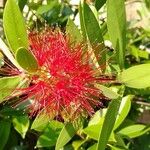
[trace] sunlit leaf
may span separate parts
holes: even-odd
[[[8,47],[6,45],[0,37],[0,48],[1,50],[4,54],[10,61],[10,63],[11,61],[13,65],[14,64],[18,69],[22,70],[22,69],[15,59],[13,55],[10,51]]]
[[[37,60],[36,59],[31,52],[26,49],[22,47],[18,49],[16,53],[16,59],[20,66],[26,70],[30,72],[33,72],[37,70],[38,68]]]
[[[39,138],[38,139],[36,146],[36,147],[40,148],[38,147],[50,147],[55,145],[58,137],[62,128],[63,128],[63,124],[57,121],[51,121],[50,123]]]
[[[99,133],[101,133],[103,124],[103,120],[101,123],[95,125],[91,125],[84,129],[83,132],[89,136],[91,138],[97,141],[98,141],[99,137]],[[112,131],[111,135],[110,135],[108,140],[111,141],[115,141],[114,134]]]
[[[66,29],[66,33],[69,34],[69,41],[71,44],[75,43],[73,44],[78,44],[82,42],[83,38],[82,40],[82,36],[79,30],[72,20],[70,19],[69,18],[67,24]]]
[[[118,76],[118,80],[122,83],[129,87],[135,88],[139,89],[137,88],[145,88],[150,87],[150,64],[141,64],[143,65],[139,65],[131,67],[125,70]]]
[[[85,1],[82,3],[80,3],[80,18],[81,28],[83,32],[86,37],[85,39],[89,38],[88,39],[93,49],[93,51],[95,54],[97,61],[99,64],[100,66],[101,64],[104,65],[105,63],[105,58],[106,56],[104,48],[102,32],[100,28],[99,22],[98,21],[95,15],[87,3]],[[96,11],[95,9],[94,11]]]
[[[86,36],[86,31],[84,23],[83,9],[83,5],[82,0],[79,5],[79,12],[80,20],[81,32],[83,36],[83,38],[86,42],[87,37]]]
[[[59,150],[69,142],[75,134],[76,132],[76,131],[72,124],[71,123],[67,123],[62,130],[57,140],[57,141],[56,145],[55,150]]]
[[[150,127],[146,127],[145,125],[140,124],[136,124],[134,125],[128,126],[120,130],[118,133],[122,135],[130,137],[130,138],[134,138],[140,136],[149,131],[150,131]]]
[[[103,41],[103,39],[99,23],[98,23],[97,19],[94,14],[93,12],[86,2],[84,2],[83,5],[83,11],[82,9],[83,13],[82,11],[84,18],[84,24],[88,38],[89,38],[89,40],[91,43],[92,44],[102,43]]]
[[[100,110],[99,110],[96,112],[95,113],[91,118],[88,124],[88,126],[95,125],[100,123],[103,122],[104,117],[107,111],[107,109],[102,109]]]
[[[119,109],[121,101],[119,96],[119,98],[117,99],[112,100],[112,101],[109,106],[107,112],[105,116],[104,123],[103,123],[101,132],[99,133],[99,137],[98,141],[97,150],[104,150],[108,141],[109,138],[112,132],[116,119]]]
[[[0,69],[4,64],[4,57],[2,53],[0,51]]]
[[[112,150],[127,150],[127,149],[115,146],[108,144],[108,145],[111,149]]]
[[[101,132],[105,117],[106,113],[107,113],[107,109],[103,109],[103,110],[98,111],[94,114],[93,119],[92,117],[87,127],[83,129],[83,132],[89,136],[91,138],[98,141],[99,137],[99,135]],[[115,141],[114,134],[112,133],[109,138],[109,141]]]
[[[102,91],[103,95],[107,97],[108,98],[113,99],[117,99],[119,96],[119,94],[118,94],[110,89],[110,88],[107,87],[99,84],[94,85],[96,86],[96,88],[100,89]]]
[[[0,103],[4,101],[7,96],[11,96],[10,95],[15,89],[19,84],[21,82],[22,78],[21,76],[15,76],[13,77],[6,77],[0,78]]]
[[[97,125],[93,125],[89,126],[82,131],[89,136],[91,138],[95,140],[98,140],[99,136],[99,132],[101,132],[102,126],[102,124],[95,124]],[[102,121],[102,123],[103,123],[103,122]]]
[[[77,140],[72,142],[72,147],[73,145],[74,150],[79,150],[79,149],[82,145],[83,144],[87,141],[85,140]]]
[[[56,1],[50,1],[47,5],[43,5],[38,8],[36,12],[36,13],[41,15],[47,12],[52,9],[59,4],[58,1],[59,0],[54,0]]]
[[[131,105],[131,101],[133,98],[133,96],[131,95],[127,95],[129,96],[124,97],[121,102],[119,110],[115,124],[114,129],[118,128],[120,125],[124,120],[128,114],[130,110]]]
[[[46,128],[48,124],[50,119],[48,114],[43,111],[41,111],[37,116],[33,122],[31,128],[32,129],[36,130],[37,131],[42,131]]]
[[[125,7],[124,0],[116,0],[118,1],[111,0],[107,0],[107,24],[109,36],[114,48],[115,48],[116,52],[116,54],[117,60],[121,69],[125,68],[124,67],[125,48],[126,44],[126,22],[125,11]]]
[[[93,145],[86,150],[96,150],[97,144],[95,144]]]
[[[25,116],[15,116],[12,121],[13,123],[13,125],[16,130],[22,137],[23,138],[25,138],[26,132],[28,131],[29,125],[29,119],[27,115],[23,115]]]
[[[12,51],[13,52],[15,53],[19,47],[26,47],[24,48],[28,49],[28,41],[27,32],[24,20],[19,8],[19,7],[16,2],[16,0],[7,0],[4,11],[3,20],[4,29],[6,37]]]

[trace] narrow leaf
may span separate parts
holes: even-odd
[[[141,64],[143,65],[139,65],[131,67],[123,71],[118,77],[119,82],[120,82],[126,85],[126,86],[139,89],[140,88],[145,88],[150,87],[150,64]]]
[[[103,39],[100,27],[96,17],[95,16],[93,12],[86,2],[84,2],[83,5],[83,9],[84,23],[86,30],[86,32],[90,42],[92,43],[90,44],[102,43],[103,41]]]
[[[95,6],[98,11],[106,2],[106,0],[95,0]]]
[[[10,61],[11,63],[12,61],[12,64],[16,66],[19,70],[23,70],[22,69],[15,59],[14,57],[7,46],[6,45],[0,37],[0,48],[5,55]]]
[[[66,33],[69,34],[69,39],[71,44],[74,44],[72,43],[77,44],[81,43],[83,39],[82,40],[82,36],[80,32],[80,31],[71,19],[68,19],[68,20],[66,28]]]
[[[125,48],[126,42],[126,22],[125,11],[125,7],[124,0],[116,0],[118,1],[111,0],[107,0],[107,23],[108,31],[110,38],[111,41],[116,51],[116,55],[120,68],[123,69],[124,67]]]
[[[20,66],[26,70],[30,72],[33,72],[37,70],[38,68],[37,60],[35,58],[31,52],[22,47],[18,49],[16,53],[16,59]]]
[[[98,141],[97,150],[105,150],[105,148],[107,144],[109,138],[112,132],[116,119],[119,108],[121,101],[119,97],[118,99],[112,100],[112,101],[109,106],[107,112],[105,116],[104,122],[102,126],[102,129],[100,133]]]
[[[86,31],[84,23],[83,9],[83,1],[81,0],[79,6],[79,10],[80,22],[81,30],[84,41],[86,41],[87,37],[86,36]]]
[[[56,146],[55,150],[59,150],[69,142],[75,134],[76,132],[76,131],[72,124],[71,123],[67,123],[62,130],[57,140]]]
[[[83,15],[83,19],[84,25],[88,39],[89,40],[91,45],[93,49],[98,62],[101,66],[102,63],[104,66],[105,62],[105,58],[106,56],[104,48],[102,32],[101,31],[100,26],[97,19],[94,14],[93,12],[86,2],[83,2],[83,9],[82,11]]]
[[[15,53],[19,47],[23,47],[28,48],[28,44],[27,31],[26,29],[24,20],[19,8],[19,7],[16,2],[16,0],[7,0],[4,11],[3,19],[4,31],[8,42],[11,49],[13,53]]]
[[[21,11],[23,11],[24,8],[27,3],[27,0],[18,0],[18,4]]]
[[[121,102],[119,110],[115,124],[114,129],[118,128],[120,125],[124,120],[128,114],[130,110],[131,106],[131,101],[133,97],[132,95],[127,95],[129,96],[124,97]]]

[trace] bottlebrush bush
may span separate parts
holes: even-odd
[[[116,1],[112,0],[102,1],[96,0],[92,2],[81,0],[77,6],[71,4],[67,1],[38,1],[37,3],[25,0],[7,0],[3,13],[3,20],[4,38],[0,39],[1,58],[0,75],[0,101],[1,105],[0,112],[0,140],[1,142],[0,149],[53,149],[57,150],[64,149],[76,149],[101,150],[110,149],[114,150],[129,149],[134,149],[135,146],[131,140],[143,135],[149,136],[150,127],[146,124],[141,124],[135,119],[131,119],[133,114],[131,107],[135,106],[134,102],[139,101],[138,96],[141,98],[148,97],[150,82],[150,71],[149,54],[145,51],[137,53],[138,61],[134,61],[135,52],[129,49],[135,49],[139,46],[127,38],[133,36],[127,25],[125,11],[125,2],[121,0]],[[102,8],[107,15],[107,20],[99,20]],[[75,21],[69,18],[76,18],[78,15],[80,22],[77,28]],[[112,43],[112,47],[106,45],[106,39]],[[145,104],[149,106],[147,99]],[[139,62],[141,56],[143,60]]]

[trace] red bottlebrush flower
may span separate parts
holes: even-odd
[[[90,115],[94,113],[94,107],[100,105],[99,97],[103,96],[102,95],[100,90],[95,88],[94,84],[98,81],[97,71],[94,70],[91,62],[90,64],[90,53],[83,50],[83,46],[78,44],[79,45],[74,46],[71,44],[69,42],[68,36],[66,36],[59,30],[52,31],[48,29],[41,32],[30,32],[29,35],[30,46],[30,50],[33,54],[37,60],[39,68],[35,73],[30,75],[30,86],[21,90],[25,96],[25,100],[27,99],[31,99],[32,103],[30,106],[31,114],[38,113],[36,112],[44,110],[52,117],[60,116],[64,119],[73,119],[79,115],[84,115],[88,114]]]

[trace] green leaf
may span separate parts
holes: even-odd
[[[95,144],[93,145],[86,150],[96,150],[97,144]]]
[[[17,116],[22,116],[23,115],[23,111],[21,110],[15,109],[17,108],[7,107],[8,106],[4,107],[2,108],[4,109],[0,110],[0,114],[4,116],[8,116],[6,117],[11,116],[11,117],[14,116],[12,117]]]
[[[22,137],[23,138],[25,138],[26,132],[28,131],[29,125],[29,119],[27,115],[23,115],[25,116],[15,116],[15,118],[13,118],[12,123],[13,121],[13,125],[15,129]]]
[[[0,78],[0,103],[6,100],[15,89],[20,83],[22,79],[23,78],[19,76],[16,76],[12,77],[6,77]]]
[[[98,140],[99,136],[99,132],[100,134],[102,127],[102,125],[103,121],[100,125],[100,123],[95,125],[91,125],[84,129],[83,132],[89,136],[91,138],[95,140]]]
[[[98,111],[94,114],[94,115],[90,120],[87,127],[82,130],[82,131],[90,137],[96,140],[98,140],[99,134],[101,132],[102,124],[103,124],[105,115],[106,115],[107,109],[103,109]]]
[[[4,57],[2,53],[0,51],[0,69],[4,64]]]
[[[104,48],[102,32],[100,28],[100,26],[97,19],[94,14],[90,7],[85,3],[87,2],[83,2],[83,7],[81,13],[83,13],[83,21],[86,33],[87,36],[94,51],[96,57],[99,64],[103,64],[104,65],[106,58],[106,56]]]
[[[113,91],[109,88],[105,86],[98,84],[96,84],[95,87],[101,90],[104,96],[106,96],[108,98],[112,99],[116,99],[120,96],[115,92]]]
[[[131,67],[123,71],[118,77],[118,81],[126,85],[126,86],[139,89],[140,88],[145,88],[150,87],[150,64],[141,64],[143,65],[139,65]]]
[[[112,150],[129,150],[123,147],[123,148],[118,147],[108,144],[108,145],[111,149]]]
[[[18,4],[21,11],[23,11],[24,8],[27,3],[27,0],[18,0]]]
[[[131,100],[132,100],[134,96],[130,95],[129,95],[125,97],[124,97],[121,102],[119,110],[115,124],[114,129],[117,129],[124,120],[128,114],[130,110],[131,106]]]
[[[95,6],[98,11],[106,2],[106,0],[95,0]]]
[[[48,147],[55,146],[56,142],[60,132],[60,130],[53,130],[50,128],[46,128],[46,129],[43,134],[39,137],[36,145],[36,148],[44,147]]]
[[[107,111],[107,109],[102,109],[100,110],[99,110],[96,112],[95,113],[90,120],[88,124],[88,126],[95,125],[99,123],[103,124],[100,122],[103,122],[104,117]]]
[[[97,19],[94,14],[90,7],[88,6],[86,2],[84,2],[83,5],[83,11],[82,9],[83,13],[82,11],[84,18],[84,23],[86,30],[87,35],[91,44],[102,43],[103,41],[103,39],[99,23],[98,23]]]
[[[20,70],[22,70],[22,69],[15,59],[13,55],[10,51],[8,47],[6,45],[0,37],[0,48],[4,55],[8,58],[10,62]]]
[[[138,50],[138,53],[139,57],[146,59],[149,59],[149,52],[141,50]]]
[[[81,34],[79,30],[72,20],[70,19],[69,18],[67,24],[66,28],[66,32],[69,36],[69,42],[72,44],[77,44],[81,43],[83,39]]]
[[[111,134],[116,120],[117,115],[119,110],[120,104],[121,103],[120,96],[118,99],[112,100],[108,108],[107,112],[105,116],[104,123],[103,123],[101,132],[99,133],[99,137],[98,141],[97,150],[105,150],[106,145]]]
[[[88,125],[89,126],[85,128],[84,127],[83,132],[89,136],[91,138],[98,141],[99,137],[99,135],[101,132],[104,121],[105,116],[107,112],[107,109],[102,109],[104,110],[97,111],[94,115],[92,119],[90,121]],[[109,141],[115,141],[114,135],[113,131],[109,138]]]
[[[84,129],[83,132],[89,136],[91,138],[98,141],[99,137],[99,133],[101,133],[103,124],[103,121],[101,121],[101,123],[95,125],[91,125]],[[110,135],[108,140],[111,141],[115,141],[114,133],[112,131],[111,135]]]
[[[115,48],[116,52],[117,59],[120,67],[122,70],[124,67],[124,59],[125,55],[126,39],[126,22],[125,11],[125,7],[124,0],[116,0],[118,1],[111,0],[107,0],[107,24],[109,36],[114,48]]]
[[[56,142],[62,128],[63,128],[63,124],[57,121],[51,121],[50,123],[44,131],[43,133],[38,139],[36,146],[36,147],[40,148],[38,147],[46,147],[55,146]]]
[[[56,145],[55,150],[59,150],[69,142],[75,134],[76,132],[76,131],[72,124],[71,123],[67,123],[62,130],[57,140],[57,141]]]
[[[53,129],[62,129],[64,126],[65,125],[61,122],[55,120],[51,120],[49,123],[49,127],[51,127]]]
[[[150,127],[146,127],[145,125],[140,124],[136,124],[134,125],[128,126],[120,130],[118,133],[122,135],[127,136],[130,138],[134,138],[142,135],[149,131],[150,131]]]
[[[37,9],[36,13],[41,15],[49,11],[58,5],[59,5],[58,0],[54,0],[56,1],[51,1],[46,5],[42,5]]]
[[[127,147],[123,138],[120,134],[116,133],[115,136],[116,142],[118,146],[123,147],[123,148],[128,150],[128,147],[127,149],[128,146]]]
[[[104,22],[101,27],[102,35],[104,36],[108,31],[107,27],[107,23],[105,22]]]
[[[79,8],[79,14],[80,20],[81,32],[84,40],[85,42],[87,38],[86,35],[86,31],[84,23],[83,9],[83,1],[80,1]]]
[[[22,47],[18,49],[16,53],[16,59],[20,66],[26,70],[30,72],[33,72],[37,71],[38,67],[37,60],[36,59],[31,52],[26,49]]]
[[[79,150],[80,148],[87,140],[86,139],[84,140],[77,140],[72,142],[72,147],[73,145],[74,150]]]
[[[37,115],[37,116],[33,122],[31,128],[32,129],[37,130],[35,131],[40,131],[40,132],[44,130],[47,126],[50,120],[50,118],[48,114],[46,112],[42,111]]]
[[[16,2],[16,0],[7,0],[4,11],[3,20],[4,31],[8,42],[11,49],[13,53],[17,53],[16,52],[19,47],[26,47],[24,48],[28,49],[28,40],[27,31],[26,29],[24,20],[19,8],[19,7]]]
[[[139,144],[134,144],[134,149],[137,150],[149,150],[150,146],[150,141],[147,139],[150,139],[150,134],[145,134],[141,136],[136,139],[136,143],[137,143]]]
[[[140,57],[145,59],[149,59],[149,53],[146,51],[141,50],[139,49],[135,46],[130,46],[130,51],[131,55],[132,55],[137,59],[135,60],[139,62],[140,61]]]
[[[150,10],[150,1],[148,0],[144,0],[147,8]]]
[[[2,120],[4,121],[0,121],[0,150],[3,150],[5,145],[6,144],[9,137],[11,125],[11,122],[9,122]]]

